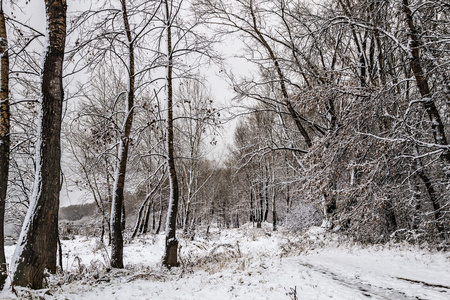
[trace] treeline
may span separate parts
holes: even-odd
[[[205,19],[210,22],[224,24],[220,29],[224,35],[237,31],[248,46],[245,57],[258,66],[260,78],[233,79],[239,99],[255,99],[250,109],[255,112],[239,124],[235,134],[236,147],[235,158],[239,172],[247,173],[247,199],[270,190],[269,195],[294,194],[303,202],[314,204],[323,214],[328,226],[346,233],[361,241],[373,243],[392,239],[431,243],[447,248],[449,236],[449,171],[450,153],[448,148],[450,87],[449,82],[449,4],[444,1],[363,1],[337,0],[318,3],[291,1],[237,1],[230,5],[217,1],[201,1]]]

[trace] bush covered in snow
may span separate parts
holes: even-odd
[[[323,215],[321,211],[317,207],[312,204],[300,201],[294,205],[286,215],[286,222],[285,226],[289,229],[294,232],[304,232],[312,226],[318,226],[322,223]]]

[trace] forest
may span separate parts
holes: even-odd
[[[363,245],[403,243],[445,251],[450,247],[450,152],[448,138],[450,131],[450,3],[446,0],[173,0],[43,1],[1,0],[0,17],[1,88],[0,123],[0,287],[41,289],[46,286],[46,275],[62,269],[61,240],[81,228],[89,236],[95,236],[108,251],[108,268],[123,269],[127,242],[158,233],[164,236],[161,265],[169,269],[180,267],[180,238],[193,241],[200,234],[252,225],[271,234],[280,231],[301,235],[314,225]],[[59,219],[63,194],[69,193],[78,209],[64,213],[66,220],[76,221],[86,216],[80,226]],[[7,261],[5,254],[5,240],[17,239],[13,256]]]

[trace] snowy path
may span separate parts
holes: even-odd
[[[381,287],[379,281],[369,280],[362,281],[359,274],[354,274],[353,278],[340,274],[335,270],[332,271],[320,266],[311,265],[307,263],[300,263],[306,270],[306,272],[317,273],[322,276],[333,280],[338,285],[337,290],[341,291],[348,287],[356,296],[359,292],[362,298],[383,299],[409,300],[414,299],[418,300],[431,299],[450,299],[450,287],[430,284],[423,282],[419,282],[415,280],[406,279],[398,277],[391,277],[391,283],[382,286]],[[427,289],[426,293],[422,290],[421,294],[427,294],[424,296],[408,295],[403,290],[412,291],[417,289],[416,284],[420,284],[419,289]],[[402,288],[399,288],[399,280],[403,280],[407,282],[407,284],[401,284]]]
[[[363,248],[356,245],[345,245],[328,240],[323,236],[310,236],[313,241],[305,244],[305,237],[286,236],[286,233],[271,233],[269,229],[263,231],[251,228],[218,231],[207,237],[196,237],[195,241],[180,240],[182,267],[168,271],[160,267],[159,261],[163,248],[164,236],[151,236],[135,240],[124,249],[126,269],[107,272],[104,268],[107,252],[95,240],[78,237],[71,241],[63,241],[66,254],[64,264],[69,273],[51,279],[52,284],[45,299],[181,299],[211,299],[215,300],[226,299],[356,299],[443,300],[450,299],[450,253],[424,251],[408,246],[375,246]],[[0,294],[0,299],[18,299],[6,291]],[[7,252],[12,253],[13,247],[9,247]]]
[[[367,249],[361,249],[351,252],[345,249],[327,249],[315,254],[296,258],[301,268],[312,278],[316,278],[317,281],[328,281],[335,286],[334,293],[328,296],[334,296],[340,299],[352,299],[357,296],[359,300],[369,298],[380,299],[450,299],[450,288],[449,257],[440,256],[440,254],[428,255],[418,252],[390,250],[371,251]],[[346,289],[354,295],[345,294]]]

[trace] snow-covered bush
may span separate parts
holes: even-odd
[[[304,232],[312,226],[318,226],[322,223],[323,215],[319,209],[312,204],[300,201],[295,205],[294,205],[286,216],[286,222],[285,226],[289,229],[294,232]]]

